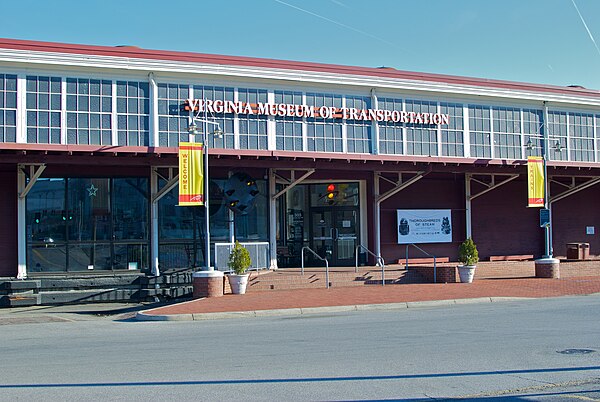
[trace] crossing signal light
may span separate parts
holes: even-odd
[[[41,213],[35,213],[34,222],[37,224],[39,224],[41,220]]]

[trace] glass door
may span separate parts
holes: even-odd
[[[315,252],[321,256],[328,259],[330,266],[352,266],[355,262],[355,249],[358,243],[358,208],[347,208],[329,207],[323,208],[313,209],[311,223],[311,237],[312,247]]]

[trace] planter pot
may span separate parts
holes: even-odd
[[[234,274],[229,274],[227,275],[230,285],[233,294],[245,294],[248,282],[249,273],[240,275]]]
[[[470,266],[466,266],[462,265],[463,266],[458,266],[459,274],[460,279],[461,283],[470,283],[473,281],[475,270],[476,267],[474,265]]]

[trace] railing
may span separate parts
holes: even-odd
[[[325,262],[326,270],[326,288],[329,288],[329,265],[327,259],[320,256],[308,246],[304,246],[301,253],[302,257],[301,270],[301,274],[304,275],[304,251],[307,250],[311,252],[314,256],[320,260]]]
[[[434,267],[433,282],[437,284],[437,276],[436,261],[436,257],[433,255],[425,251],[418,246],[412,243],[406,245],[406,270],[408,270],[409,249],[409,245],[414,247],[429,257],[432,257],[434,261]]]
[[[270,264],[269,247],[269,242],[239,242],[243,246],[249,251],[252,263],[249,269],[251,270],[268,269]],[[232,271],[228,266],[229,256],[235,244],[233,243],[215,243],[215,253],[214,257],[215,261],[215,269],[224,272]]]
[[[385,264],[384,259],[380,256],[376,255],[364,246],[362,245],[358,245],[355,250],[355,273],[359,272],[358,271],[358,264],[359,250],[361,249],[365,251],[375,258],[376,260],[376,265],[377,265],[381,266],[382,284],[383,287],[385,284]]]

